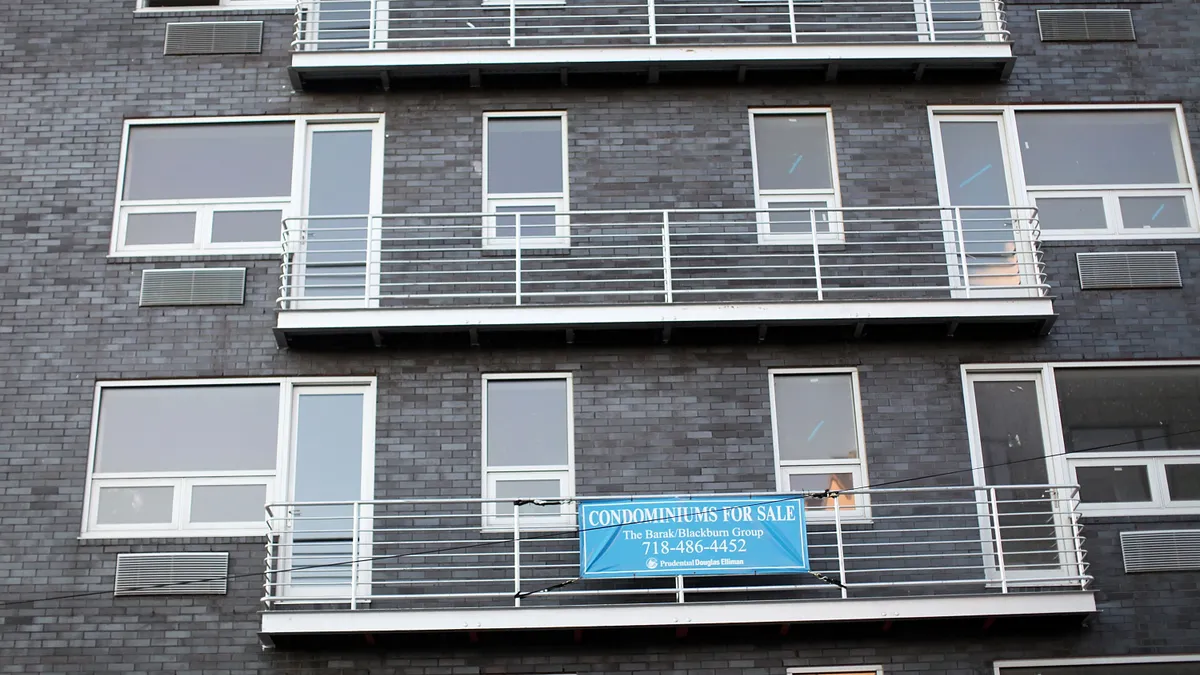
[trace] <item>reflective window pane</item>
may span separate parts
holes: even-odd
[[[1165,469],[1168,486],[1169,499],[1176,501],[1193,501],[1200,500],[1200,464],[1166,464]]]
[[[109,387],[102,391],[98,427],[96,469],[97,473],[130,472],[250,470],[274,471],[276,466],[278,413],[278,385],[230,385],[224,386],[141,387]]]
[[[1086,503],[1138,502],[1151,502],[1150,486],[1147,467],[1140,465],[1128,465],[1126,466],[1080,466],[1075,469],[1076,477],[1080,486],[1080,500]]]
[[[1111,452],[1130,452],[1181,449],[1200,449],[1200,367],[1137,367],[1133,368],[1059,368],[1055,372],[1064,437],[1068,452],[1106,451]]]
[[[848,472],[842,473],[804,474],[790,474],[788,484],[790,491],[801,493],[817,493],[827,491],[835,491],[848,490],[854,487],[852,474]],[[805,504],[807,509],[831,510],[834,502],[833,497],[806,497]],[[839,507],[846,508],[854,508],[854,496],[847,494],[842,494],[837,497]]]
[[[547,193],[563,192],[564,187],[563,164],[563,125],[560,117],[540,118],[492,118],[487,121],[488,146],[487,183],[489,194]]]
[[[552,214],[557,208],[552,205],[524,205],[520,206],[499,206],[494,209],[497,214],[520,214],[521,232],[521,237],[552,237],[556,235],[556,216]],[[495,217],[496,232],[495,236],[499,238],[515,238],[517,215],[506,215]]]
[[[1191,225],[1187,210],[1185,198],[1181,196],[1155,197],[1119,197],[1123,228],[1128,229],[1179,228],[1189,228]]]
[[[859,457],[858,433],[851,375],[846,374],[812,375],[799,374],[795,375],[775,375],[774,380],[775,413],[780,457],[783,461],[793,460],[849,459]]]
[[[1040,197],[1036,199],[1037,215],[1041,229],[1046,231],[1087,229],[1092,230],[1103,230],[1107,228],[1107,221],[1102,197],[1041,198]]]
[[[195,237],[196,212],[170,212],[168,213],[133,213],[126,216],[125,246],[178,244],[193,244]]]
[[[173,488],[169,486],[156,486],[152,487],[101,487],[97,493],[97,523],[103,525],[128,524],[170,524],[173,516]]]
[[[213,214],[211,242],[216,243],[257,242],[277,242],[281,240],[283,213],[279,210],[258,210],[254,211],[218,211]]]
[[[499,499],[519,499],[554,498],[561,497],[561,484],[559,480],[532,479],[534,480],[498,480],[495,485],[495,497]],[[529,515],[560,515],[565,507],[557,504],[540,506],[533,504],[524,504],[519,507],[522,517]],[[497,515],[506,516],[512,516],[514,506],[513,502],[496,502],[495,511]]]
[[[305,222],[306,234],[303,283],[306,295],[314,297],[362,297],[365,292],[367,246],[369,221],[365,216],[370,213],[371,170],[373,134],[370,130],[344,130],[340,131],[314,131],[311,138],[309,177],[308,214],[313,217]]]
[[[753,116],[756,166],[759,188],[764,190],[787,189],[832,189],[833,183],[830,168],[830,156],[827,117],[822,114],[761,114]]]
[[[818,232],[829,232],[828,204],[824,202],[772,202],[770,206],[771,210],[767,215],[771,233],[784,234],[798,233],[803,234],[810,234],[812,230],[812,224],[815,216]],[[800,210],[778,210],[776,209],[802,209]]]
[[[1016,117],[1026,183],[1031,186],[1054,185],[1097,185],[1176,184],[1187,182],[1174,111],[1072,111],[1068,112],[1018,111]]]
[[[124,200],[193,199],[284,197],[290,196],[294,138],[292,122],[263,124],[178,124],[155,126],[134,126],[129,131],[124,191]]]
[[[196,485],[191,492],[190,519],[192,523],[260,522],[265,521],[266,485],[259,484],[255,485]]]
[[[1196,675],[1200,670],[1200,665],[1195,662],[1181,662],[1179,663],[1120,663],[1088,664],[1057,666],[1044,666],[1013,668],[1003,667],[999,669],[999,675]]]
[[[492,380],[487,382],[487,460],[489,466],[566,466],[569,461],[568,417],[571,413],[567,382],[563,379],[539,380]]]

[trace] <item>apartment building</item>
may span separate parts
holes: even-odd
[[[9,5],[0,26],[0,346],[0,673],[342,673],[786,675],[790,674],[1169,675],[1200,672],[1200,219],[1195,160],[1200,140],[1199,5],[1188,0],[260,0],[49,0]]]

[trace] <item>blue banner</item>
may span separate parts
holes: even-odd
[[[618,499],[580,502],[579,511],[581,578],[621,578],[653,576],[795,573],[809,571],[805,516],[802,497],[766,497],[731,497]]]

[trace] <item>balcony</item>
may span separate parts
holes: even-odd
[[[691,329],[744,327],[764,332],[777,327],[847,326],[858,336],[869,326],[884,324],[930,324],[953,333],[960,324],[1011,324],[1046,331],[1054,318],[1038,244],[1036,214],[1031,208],[1004,207],[721,210],[646,210],[307,217],[286,221],[276,339],[284,346],[298,338],[328,335],[368,334],[378,342],[400,334],[420,332],[469,334],[474,341],[480,331],[568,331],[612,329]]]
[[[387,88],[408,79],[435,76],[462,77],[477,87],[485,75],[547,74],[566,83],[568,76],[601,73],[636,73],[654,81],[661,75],[682,71],[729,72],[740,80],[757,71],[810,71],[829,80],[853,70],[905,71],[918,79],[931,70],[975,71],[1006,77],[1013,59],[1002,1],[994,0],[583,0],[531,2],[527,0],[448,0],[416,5],[395,0],[299,0],[293,46],[292,75],[298,88],[323,80],[372,78]]]
[[[805,500],[809,573],[580,579],[580,531],[576,529],[546,529],[545,523],[574,519],[576,504],[590,500],[519,500],[439,499],[270,505],[262,637],[267,644],[309,634],[428,633],[442,631],[540,630],[889,621],[977,617],[1079,616],[1095,611],[1079,523],[1077,487],[1022,484],[1018,486],[864,489]]]

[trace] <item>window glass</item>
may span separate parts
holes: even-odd
[[[266,494],[267,486],[260,484],[255,485],[206,485],[195,486],[191,491],[190,521],[194,523],[249,522],[262,521],[265,517]]]
[[[491,380],[487,382],[487,460],[489,466],[561,466],[569,463],[568,417],[571,407],[567,397],[568,385],[565,379]]]
[[[123,199],[131,200],[246,198],[285,197],[290,196],[294,136],[292,123],[264,124],[176,124],[156,126],[140,125],[130,127]]]
[[[1083,502],[1092,503],[1117,502],[1148,502],[1152,500],[1149,476],[1147,467],[1142,465],[1125,465],[1123,466],[1078,466],[1075,471],[1080,488],[1080,498]]]
[[[278,385],[247,385],[239,386],[116,387],[103,389],[100,406],[95,469],[96,473],[238,470],[256,470],[273,471],[276,465],[278,413]]]
[[[97,524],[104,525],[133,524],[156,524],[171,523],[173,516],[173,498],[174,488],[170,486],[141,486],[137,487],[103,487],[98,490]]]
[[[1187,228],[1191,226],[1184,197],[1178,196],[1150,197],[1124,196],[1119,198],[1123,227],[1127,229],[1176,228]]]
[[[768,213],[771,233],[793,233],[810,234],[812,230],[814,215],[818,232],[829,231],[829,211],[827,202],[788,202],[772,201],[769,206],[773,210]],[[804,209],[795,211],[779,211],[774,209]]]
[[[497,214],[515,214],[520,213],[521,231],[521,237],[550,237],[556,235],[556,216],[552,213],[557,209],[552,205],[524,205],[520,206],[498,206],[494,209]],[[495,217],[496,236],[502,238],[514,238],[516,234],[517,215],[505,215]]]
[[[212,242],[219,243],[279,241],[281,239],[283,212],[279,210],[249,210],[245,211],[218,211],[213,214],[212,231]]]
[[[817,493],[827,491],[840,491],[849,490],[855,487],[851,473],[826,473],[800,474],[794,473],[788,476],[788,487],[792,492]],[[817,509],[832,509],[834,500],[830,497],[806,497],[805,502],[806,507]],[[854,496],[850,494],[842,494],[837,497],[839,507],[852,508],[854,504]]]
[[[495,497],[499,499],[530,499],[543,498],[552,499],[560,497],[560,481],[556,479],[550,480],[533,480],[498,480],[495,487]],[[530,504],[520,505],[520,512],[522,516],[531,515],[559,515],[563,506],[557,504],[545,505]],[[514,507],[513,502],[497,502],[496,507],[496,515],[512,516]]]
[[[1072,453],[1091,451],[1113,452],[1200,449],[1200,367],[1140,367],[1136,368],[1062,368],[1055,371],[1061,417],[1067,451]]]
[[[563,159],[563,126],[561,117],[538,118],[491,118],[487,120],[488,145],[487,180],[489,194],[555,193],[564,192]]]
[[[132,213],[127,216],[125,238],[125,244],[130,246],[176,244],[190,244],[195,240],[196,212],[171,212],[169,213]]]
[[[825,114],[757,114],[753,116],[756,168],[760,190],[833,189],[827,119]]]
[[[858,435],[852,379],[849,374],[797,374],[774,376],[775,412],[780,458],[785,461],[800,460],[851,459],[858,457]]]
[[[1145,111],[1017,111],[1016,118],[1026,181],[1029,186],[1061,185],[1103,185],[1178,184],[1187,182],[1174,112],[1163,110]]]
[[[1043,666],[1014,668],[1000,667],[1000,675],[1195,675],[1200,669],[1200,662],[1189,662],[1185,663],[1138,663],[1055,666]]]
[[[1165,470],[1168,487],[1169,499],[1176,501],[1200,501],[1200,463],[1191,463],[1189,464],[1165,464]]]
[[[1038,222],[1042,230],[1105,230],[1108,224],[1102,197],[1096,197],[1038,197],[1036,201]]]

